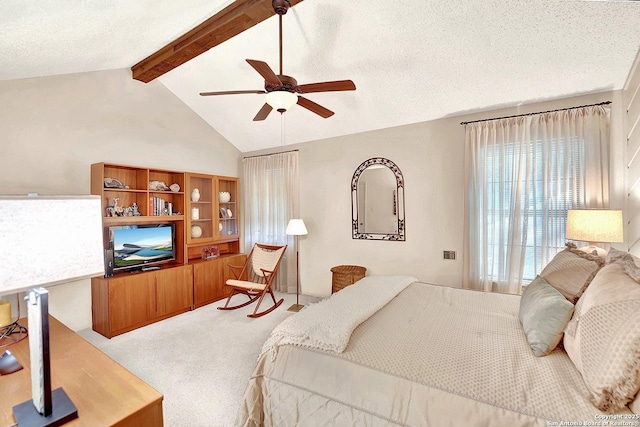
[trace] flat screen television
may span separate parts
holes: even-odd
[[[176,260],[175,231],[175,224],[164,224],[148,224],[113,226],[109,227],[110,246],[113,250],[113,271],[135,269],[143,269],[156,266],[159,264]]]

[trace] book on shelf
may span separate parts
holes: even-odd
[[[152,215],[154,216],[173,215],[173,203],[156,196],[151,196]]]

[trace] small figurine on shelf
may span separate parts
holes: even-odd
[[[170,188],[165,182],[157,180],[153,180],[149,182],[149,189],[155,191],[168,191],[171,189]]]
[[[213,245],[215,246],[208,247],[204,247],[202,250],[202,259],[208,259],[217,258],[219,255],[219,249],[217,245]]]
[[[115,214],[115,216],[123,216],[124,212],[124,210],[122,206],[118,206],[119,200],[119,198],[114,198],[113,207],[113,211]]]
[[[138,206],[136,202],[134,202],[131,207],[132,211],[132,215],[135,216],[140,216],[139,209],[138,211]]]
[[[120,181],[118,179],[106,177],[105,179],[104,177],[104,188],[105,188],[129,189],[129,186],[125,185]]]

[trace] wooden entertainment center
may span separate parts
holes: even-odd
[[[240,253],[240,198],[238,178],[104,163],[91,164],[91,193],[102,197],[104,248],[108,249],[110,241],[109,226],[131,226],[162,223],[175,225],[175,259],[157,269],[146,271],[115,271],[112,277],[92,277],[92,318],[93,330],[109,338],[225,298],[224,284],[231,274],[226,264],[243,264],[247,256]],[[203,259],[203,251],[215,248],[216,257]]]

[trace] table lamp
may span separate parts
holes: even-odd
[[[300,304],[299,303],[299,253],[298,236],[308,234],[306,227],[302,219],[291,219],[288,224],[285,233],[288,235],[294,235],[296,240],[295,242],[296,252],[296,304],[291,305],[287,311],[299,311],[305,306]]]
[[[567,211],[566,239],[588,242],[588,246],[579,248],[582,251],[595,255],[602,256],[606,256],[608,251],[602,248],[597,247],[595,243],[611,243],[624,241],[623,232],[622,210],[596,209],[576,209]]]
[[[61,387],[51,391],[51,379],[48,302],[48,292],[45,287],[105,274],[104,269],[101,200],[99,196],[42,196],[32,193],[26,196],[0,195],[0,266],[0,295],[13,294],[26,291],[32,391],[32,399],[14,406],[13,413],[19,426],[58,426],[78,417],[76,407]]]

